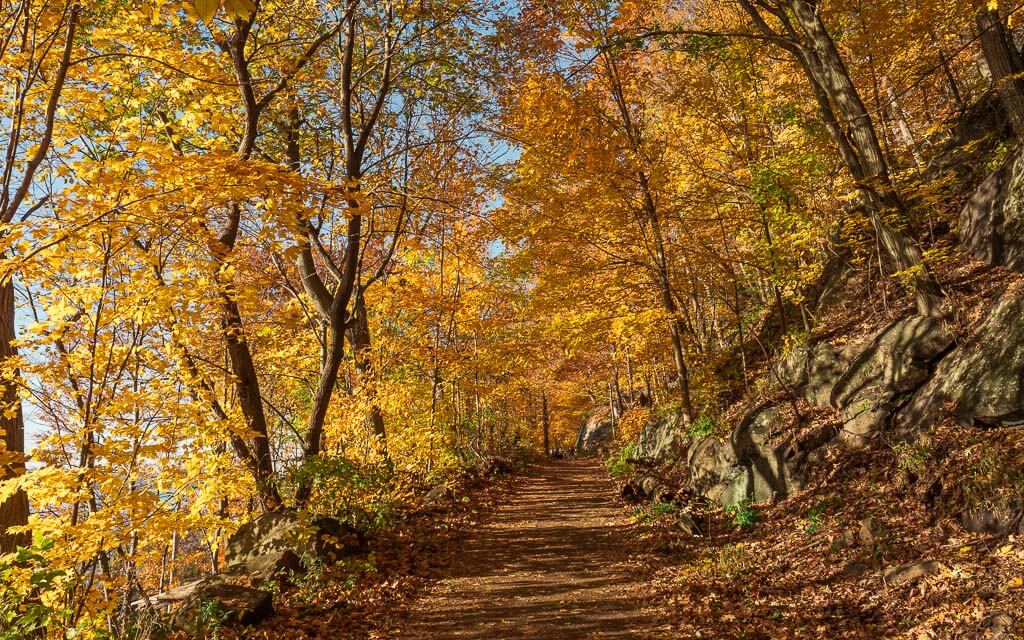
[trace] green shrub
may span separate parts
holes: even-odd
[[[688,431],[691,440],[696,441],[712,435],[715,430],[715,423],[708,417],[703,415],[690,424]]]
[[[901,470],[909,471],[918,474],[927,468],[931,460],[931,453],[927,448],[921,445],[915,445],[908,443],[900,443],[893,446],[893,450],[897,457],[897,467]]]
[[[752,528],[760,516],[749,499],[745,499],[735,504],[725,507],[725,513],[732,518],[732,523],[735,527],[745,530]]]
[[[606,462],[606,466],[610,475],[617,480],[624,480],[633,474],[635,467],[631,461],[634,456],[636,448],[636,443],[629,443],[614,453]]]
[[[805,517],[805,522],[803,528],[803,532],[808,535],[813,535],[819,532],[823,523],[825,512],[827,508],[827,503],[824,500],[810,510]]]
[[[637,507],[633,511],[633,518],[637,521],[643,524],[651,524],[667,516],[676,514],[680,511],[680,507],[676,504],[671,502],[665,502],[653,500],[649,505]]]
[[[21,640],[32,637],[43,637],[47,629],[68,628],[72,613],[63,597],[66,572],[51,567],[44,554],[54,546],[54,541],[35,536],[31,547],[19,547],[14,556],[0,564],[0,640]]]
[[[355,528],[365,531],[385,529],[390,524],[403,497],[403,488],[393,470],[386,463],[372,464],[361,464],[342,456],[318,456],[306,461],[300,466],[290,471],[280,482],[282,490],[287,493],[302,483],[311,485],[313,497],[310,501],[310,505],[322,505],[326,507],[316,512],[345,520]]]
[[[201,602],[196,620],[196,627],[193,632],[214,638],[218,638],[220,629],[229,618],[231,613],[225,609],[221,603],[214,599],[208,599]]]

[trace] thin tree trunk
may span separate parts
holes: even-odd
[[[896,131],[902,144],[910,151],[915,167],[921,168],[924,163],[919,151],[916,139],[910,126],[898,96],[891,82],[887,76],[882,76],[882,82],[891,113],[896,125]]]
[[[965,110],[967,106],[947,56],[940,42],[935,33],[930,31],[931,38],[936,49],[937,55],[946,83],[950,96],[954,101],[961,112]]]
[[[649,187],[647,176],[642,172],[638,172],[644,201],[645,213],[652,232],[654,248],[655,265],[664,309],[669,316],[670,329],[673,353],[673,358],[677,373],[681,405],[681,415],[684,426],[688,426],[693,420],[694,415],[690,391],[688,367],[686,361],[683,337],[687,333],[685,323],[673,293],[667,265],[667,257],[657,209]]]
[[[0,413],[0,427],[3,431],[5,450],[17,457],[14,461],[3,466],[0,480],[9,480],[25,474],[24,454],[25,450],[24,425],[23,413],[17,382],[2,383],[2,395],[3,409]],[[24,546],[29,541],[27,534],[12,534],[7,532],[7,528],[27,525],[29,508],[26,492],[19,490],[0,505],[0,554],[14,551],[17,546]],[[17,357],[17,349],[12,343],[15,338],[15,311],[13,282],[8,278],[0,287],[0,363]]]
[[[361,288],[357,287],[354,303],[354,308],[352,338],[352,348],[356,369],[364,383],[373,376],[373,368],[371,356],[371,337],[364,296]],[[372,392],[373,397],[368,421],[374,434],[378,441],[379,450],[386,462],[390,464],[387,443],[387,434],[383,415],[379,405],[376,400],[376,392]]]
[[[542,415],[543,437],[543,444],[546,457],[551,455],[550,444],[550,420],[548,402],[548,397],[546,391],[542,391],[541,400],[542,398]]]
[[[627,372],[627,390],[630,403],[635,401],[635,394],[634,371],[632,360],[628,346],[625,350],[625,356]]]

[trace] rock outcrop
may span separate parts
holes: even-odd
[[[797,348],[775,368],[778,392],[793,393],[814,405],[833,408],[839,420],[804,434],[798,442],[786,436],[789,426],[784,401],[778,398],[750,409],[726,438],[711,436],[693,441],[674,415],[652,419],[644,428],[637,443],[636,458],[646,470],[630,490],[638,498],[678,494],[680,489],[727,506],[745,500],[764,502],[790,495],[804,486],[809,465],[831,445],[863,446],[888,431],[916,429],[934,420],[943,406],[954,406],[962,424],[977,427],[1007,427],[1024,425],[1024,325],[1016,320],[1024,315],[1024,294],[1008,294],[996,303],[969,339],[958,342],[941,318],[913,315],[895,321],[864,340],[841,348],[825,342]],[[989,531],[1006,530],[1017,511],[1010,510],[1010,517],[964,517],[967,528]],[[667,487],[669,478],[682,479],[683,487]],[[657,473],[653,468],[674,469],[674,473]]]
[[[677,417],[660,417],[648,422],[641,435],[636,454],[637,460],[647,468],[626,491],[633,500],[660,498],[673,495],[674,490],[668,486],[669,478],[682,478],[686,491],[703,496],[724,506],[747,500],[763,502],[788,495],[803,486],[802,468],[805,459],[794,446],[779,437],[785,424],[782,412],[773,403],[765,403],[750,411],[727,439],[712,435],[693,441],[681,426]],[[652,467],[678,467],[678,472],[659,473],[650,471]]]
[[[842,436],[846,443],[856,446],[863,445],[884,431],[906,395],[914,391],[929,379],[932,367],[954,343],[954,336],[945,329],[939,318],[914,315],[898,320],[861,345],[851,363],[832,388],[830,395],[830,405],[839,411],[843,423]]]
[[[846,354],[829,343],[823,341],[810,345],[803,345],[795,348],[777,365],[778,377],[786,392],[795,393],[815,406],[830,406],[832,389],[844,373],[849,365],[849,360]]]
[[[597,451],[600,445],[612,440],[614,424],[612,415],[608,408],[602,408],[597,410],[585,419],[579,430],[575,446],[577,453],[593,453]]]
[[[1024,271],[1024,149],[1010,155],[998,169],[984,181],[962,210],[959,219],[959,233],[962,246],[975,257],[989,264],[1006,266],[1017,271]]]
[[[221,625],[251,625],[259,623],[273,615],[273,596],[270,591],[234,584],[218,579],[208,579],[196,584],[182,601],[171,620],[171,627],[199,635]]]
[[[678,414],[672,413],[660,413],[653,416],[643,427],[640,434],[633,454],[635,459],[646,464],[657,464],[684,459],[690,444],[690,437],[682,425]]]
[[[927,384],[917,391],[901,416],[901,422],[908,427],[917,427],[933,422],[943,405],[952,405],[959,423],[965,426],[988,427],[1024,426],[1024,323],[1020,322],[1024,314],[1024,295],[1018,293],[1005,296],[995,303],[971,337],[939,363]]]

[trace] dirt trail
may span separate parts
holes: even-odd
[[[534,468],[494,516],[467,540],[446,577],[421,594],[402,617],[405,627],[392,631],[387,637],[397,640],[505,640],[650,639],[662,637],[656,629],[665,619],[651,608],[654,600],[644,575],[644,564],[636,549],[628,518],[614,499],[613,488],[603,468],[594,461],[551,462]]]

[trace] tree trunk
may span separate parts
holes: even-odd
[[[542,415],[543,437],[543,444],[546,457],[551,455],[550,446],[550,421],[548,403],[548,399],[546,391],[542,391]]]
[[[901,144],[909,150],[915,167],[919,168],[923,167],[924,162],[919,152],[916,139],[910,126],[898,96],[891,82],[887,76],[883,76],[882,82],[891,113],[896,125],[896,133],[900,139]]]
[[[940,41],[933,31],[930,31],[930,35],[935,46],[939,62],[946,82],[946,86],[950,96],[953,99],[961,113],[968,107],[963,97],[949,60]]]
[[[352,350],[356,369],[364,383],[373,376],[373,369],[371,357],[371,337],[363,292],[361,288],[357,287],[354,302],[354,308],[352,338]],[[386,462],[390,462],[387,444],[387,436],[385,424],[382,412],[376,400],[376,395],[374,391],[368,421],[378,442],[379,449]]]
[[[997,10],[981,7],[976,15],[982,48],[988,66],[1004,107],[1018,138],[1024,140],[1024,80],[1017,76],[1024,70],[1018,50]]]
[[[659,288],[662,298],[663,307],[669,316],[670,329],[673,353],[673,358],[677,373],[681,405],[681,415],[684,425],[688,426],[693,420],[693,410],[689,384],[689,376],[683,341],[683,337],[686,333],[686,327],[673,293],[667,265],[667,256],[660,224],[660,218],[649,185],[647,177],[642,171],[638,175],[644,200],[645,214],[652,233],[655,263]]]
[[[223,317],[222,326],[232,370],[236,397],[246,421],[246,427],[256,434],[253,442],[254,472],[257,488],[266,510],[273,510],[281,506],[281,498],[274,481],[274,470],[268,435],[268,427],[255,365],[249,345],[245,337],[242,321],[237,303],[228,294],[232,284],[218,281],[218,286],[221,292]]]
[[[24,454],[25,448],[24,417],[17,382],[2,384],[3,409],[0,413],[0,427],[3,431],[5,451],[16,456],[15,460],[3,466],[0,476],[0,480],[9,480],[25,474]],[[27,525],[29,508],[27,496],[24,491],[18,491],[0,505],[0,554],[12,552],[18,546],[24,546],[30,540],[27,534],[7,534],[7,528]],[[9,279],[0,286],[0,362],[4,362],[11,358],[17,357],[17,348],[11,343],[15,338],[15,311],[13,282]],[[13,411],[9,411],[8,407],[13,407]]]
[[[892,181],[890,171],[872,120],[837,48],[817,9],[817,3],[806,0],[788,0],[788,5],[803,34],[800,42],[785,39],[772,31],[758,11],[748,0],[741,0],[742,5],[762,31],[768,33],[784,48],[793,54],[804,69],[818,104],[822,118],[854,180],[882,246],[901,272],[906,273],[913,289],[918,312],[924,315],[934,314],[939,308],[943,297],[941,289],[923,259],[922,252],[912,237],[892,227],[885,219],[887,212],[906,219],[906,210]],[[841,117],[837,119],[833,104]]]

